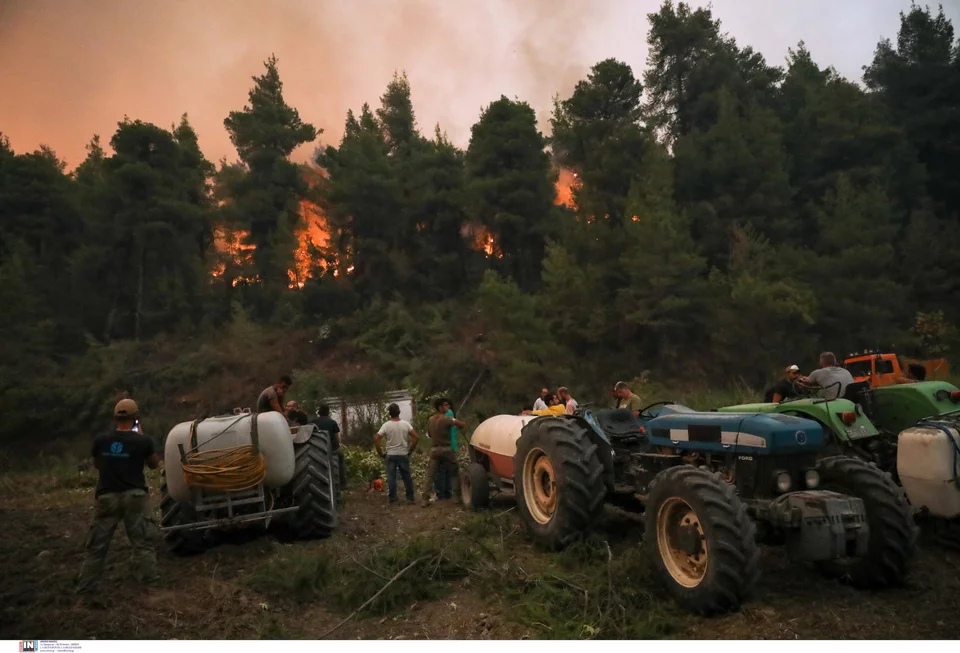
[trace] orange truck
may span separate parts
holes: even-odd
[[[947,359],[920,360],[902,357],[892,353],[864,352],[860,354],[853,354],[844,359],[844,365],[854,378],[856,382],[869,382],[872,388],[896,384],[897,379],[905,376],[908,365],[913,364],[920,364],[926,369],[927,375],[926,380],[943,379],[949,375],[949,365]]]

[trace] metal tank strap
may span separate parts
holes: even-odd
[[[259,445],[258,422],[259,413],[253,413],[251,417],[251,441],[254,453],[259,454]]]

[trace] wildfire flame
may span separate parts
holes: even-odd
[[[303,288],[306,282],[316,271],[332,268],[332,276],[340,276],[341,262],[335,258],[330,262],[325,258],[316,259],[316,252],[329,250],[330,242],[329,227],[321,208],[311,201],[305,199],[300,202],[302,225],[296,232],[297,247],[292,268],[288,271],[289,287],[293,289]],[[247,243],[248,232],[220,227],[215,231],[215,247],[223,256],[210,272],[213,278],[220,278],[227,274],[228,269],[251,270],[256,246]],[[470,224],[464,226],[461,232],[465,239],[469,239],[474,250],[481,251],[489,258],[503,258],[496,235],[482,225]],[[577,173],[567,169],[560,169],[555,187],[555,205],[576,209],[573,192],[580,184]],[[303,168],[304,178],[312,189],[324,176],[323,170]],[[242,282],[253,283],[260,280],[258,275],[246,276],[241,272],[230,281],[234,287]],[[352,264],[345,268],[345,273],[352,273],[355,269]]]
[[[573,195],[575,189],[579,187],[580,182],[577,173],[565,168],[560,170],[557,181],[555,185],[555,204],[559,206],[565,206],[575,210],[576,207]]]

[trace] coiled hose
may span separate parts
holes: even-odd
[[[257,416],[251,417],[251,434],[254,444],[202,451],[198,451],[196,447],[185,454],[181,463],[183,479],[187,485],[217,491],[241,491],[253,488],[262,482],[266,474],[265,459],[258,449]],[[247,415],[242,415],[208,441],[207,444],[221,435]],[[191,424],[190,439],[192,443],[196,441],[196,430],[199,420]]]
[[[254,488],[264,480],[266,473],[265,459],[251,444],[227,448],[188,453],[182,465],[183,477],[187,485],[217,491],[240,491]]]

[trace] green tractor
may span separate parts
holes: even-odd
[[[866,382],[849,385],[843,398],[831,400],[810,396],[801,396],[776,403],[752,404],[719,408],[719,412],[750,412],[782,414],[810,418],[821,424],[829,435],[824,454],[855,456],[872,463],[903,486],[909,500],[944,543],[954,546],[960,545],[960,389],[941,380],[870,388]]]

